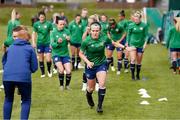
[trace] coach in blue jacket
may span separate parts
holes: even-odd
[[[32,87],[31,78],[31,73],[34,73],[38,68],[37,58],[35,52],[30,43],[28,40],[30,39],[27,31],[24,27],[20,26],[17,26],[13,31],[14,38],[15,39],[14,43],[10,46],[5,54],[4,54],[2,62],[4,71],[3,76],[3,82],[5,94],[5,98],[3,112],[3,118],[6,119],[10,119],[11,117],[12,108],[14,96],[15,87],[17,86],[21,95],[21,119],[28,119],[30,111],[31,101],[31,91]]]

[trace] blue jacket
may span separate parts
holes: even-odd
[[[3,74],[3,81],[7,81],[24,82],[31,82],[31,73],[34,73],[38,68],[38,64],[36,55],[35,51],[28,41],[19,39],[16,39],[13,44],[9,47],[7,51],[4,55],[2,61],[4,71]]]

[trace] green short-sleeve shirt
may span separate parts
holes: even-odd
[[[109,25],[108,22],[100,22],[101,26],[101,32],[102,32],[107,35]]]
[[[84,27],[81,21],[78,25],[74,20],[69,24],[69,28],[68,26],[71,36],[71,42],[70,40],[71,44],[81,44],[82,40],[82,36],[84,31]]]
[[[94,63],[94,66],[98,66],[106,62],[105,50],[105,46],[108,44],[111,44],[111,40],[105,35],[104,34],[100,34],[99,39],[97,40],[93,39],[90,35],[83,41],[80,49],[82,52],[86,54],[88,60]]]
[[[83,26],[87,26],[88,24],[88,18],[81,18],[81,23],[82,21]]]
[[[180,31],[177,31],[175,27],[172,27],[169,31],[166,44],[167,48],[180,48]]]
[[[68,29],[59,30],[57,29],[52,31],[50,37],[51,35],[51,39],[52,53],[52,57],[57,56],[63,57],[68,56],[69,56],[68,43],[67,39],[66,41],[66,36],[70,36],[70,33]],[[60,39],[62,39],[62,43],[58,43],[58,39],[62,38]]]
[[[49,45],[50,43],[50,31],[54,30],[53,29],[53,26],[51,22],[47,21],[44,21],[42,24],[40,21],[36,21],[38,22],[34,23],[33,27],[33,31],[36,32],[38,37],[37,38],[37,45]]]
[[[112,40],[116,42],[116,41],[120,40],[120,39],[123,35],[125,31],[123,27],[124,26],[122,26],[118,24],[117,24],[115,28],[113,28],[115,29],[109,28],[109,32]]]
[[[124,19],[120,21],[119,20],[118,24],[123,27],[126,32],[127,30],[127,26],[128,28],[129,21],[125,19]]]
[[[144,44],[147,39],[148,32],[148,28],[146,24],[142,22],[138,24],[132,23],[130,24],[128,30],[128,38],[127,36],[128,40],[128,44],[131,46],[138,47],[138,48],[142,48]]]

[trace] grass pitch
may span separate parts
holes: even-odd
[[[130,80],[130,73],[127,74],[122,72],[121,76],[117,76],[115,72],[109,71],[107,80],[106,85],[107,89],[107,93],[105,97],[104,106],[104,112],[102,116],[96,113],[96,108],[90,109],[87,104],[85,96],[85,93],[81,91],[82,75],[83,69],[76,71],[72,71],[71,91],[60,91],[59,86],[58,76],[54,75],[51,79],[47,77],[42,79],[40,77],[40,70],[33,75],[32,104],[31,108],[30,119],[180,119],[180,92],[179,88],[180,84],[180,76],[172,74],[172,73],[169,69],[170,64],[168,58],[168,51],[164,46],[160,45],[149,45],[145,52],[143,61],[142,66],[141,78],[146,78],[146,80],[134,81]],[[8,17],[11,8],[0,8],[1,17],[0,30],[0,35],[1,39],[0,43],[2,44],[6,34],[6,28],[5,24],[9,18]],[[27,8],[18,8],[23,15],[22,23],[30,26],[30,17],[37,12],[37,9]],[[14,104],[13,109],[12,115],[12,119],[19,119],[20,113],[20,97],[15,94]],[[141,88],[145,88],[148,92],[151,98],[145,99],[141,98],[137,91]],[[0,90],[0,119],[2,119],[3,104],[4,98],[4,92]],[[103,11],[108,13],[112,16],[117,14],[119,10],[97,10],[99,14]],[[151,105],[140,105],[140,101],[147,100]],[[158,99],[163,97],[165,97],[169,100],[166,102],[159,102]],[[93,97],[97,106],[97,92],[94,92]],[[76,12],[73,12],[67,16],[72,19],[72,15]],[[0,52],[0,56],[2,56],[2,52]],[[92,12],[94,10],[89,10]],[[2,73],[0,75],[2,78]]]

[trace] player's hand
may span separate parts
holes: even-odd
[[[145,44],[143,47],[143,51],[146,49],[147,45]]]
[[[90,32],[90,28],[89,25],[86,29],[86,32],[89,33]]]
[[[93,62],[87,62],[87,68],[91,68],[95,65],[94,64]]]
[[[115,47],[119,47],[119,43],[115,42],[112,42],[112,43]]]
[[[115,47],[116,44],[117,43],[112,40],[112,45],[114,45]]]
[[[66,40],[69,41],[70,41],[70,36],[66,36]]]
[[[35,43],[32,43],[32,47],[35,48],[37,47]]]
[[[62,38],[59,38],[58,41],[58,43],[62,43]]]

